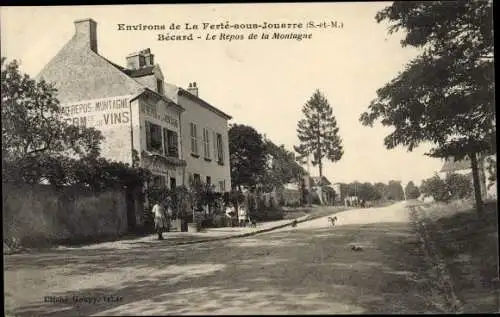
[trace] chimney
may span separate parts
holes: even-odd
[[[192,82],[194,83],[189,83],[189,85],[187,91],[193,95],[197,97],[198,97],[198,88],[196,84],[196,82]]]
[[[97,46],[97,23],[92,19],[88,18],[74,21],[75,27],[75,35],[79,40],[86,44],[86,46],[96,53],[98,53]]]
[[[154,64],[154,56],[151,52],[149,48],[148,49],[142,50],[141,51],[129,54],[126,58],[127,64],[127,68],[130,69],[139,69],[143,67],[149,66],[153,66]]]

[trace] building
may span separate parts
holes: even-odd
[[[199,97],[199,88],[195,82],[189,84],[188,88],[184,89],[171,84],[166,83],[166,95],[186,110],[182,115],[181,135],[182,137],[182,158],[187,164],[187,171],[188,183],[191,181],[201,181],[207,184],[213,185],[216,191],[225,192],[231,190],[231,180],[230,175],[228,135],[229,126],[228,122],[231,117]]]
[[[496,156],[497,155],[486,156],[481,158],[478,163],[479,171],[480,182],[480,186],[483,198],[493,199],[497,199],[497,186],[496,181],[491,181],[488,179],[491,173],[496,173],[496,169],[495,167],[495,171],[489,171],[488,168],[491,160],[496,167]],[[472,168],[470,159],[467,155],[463,160],[457,161],[452,158],[452,157],[445,159],[444,163],[439,173],[439,178],[445,179],[448,174],[454,173],[464,175],[470,177],[472,187]]]
[[[114,160],[132,164],[134,149],[138,155],[142,166],[151,170],[155,176],[154,181],[156,185],[164,184],[175,185],[184,183],[185,162],[182,158],[180,149],[181,117],[184,109],[163,94],[164,80],[159,66],[154,64],[154,56],[147,50],[129,55],[126,61],[127,67],[122,67],[109,61],[98,53],[97,38],[97,23],[91,19],[75,21],[75,34],[38,75],[36,79],[42,79],[54,84],[58,91],[57,95],[67,119],[70,123],[98,128],[106,138],[101,147],[101,156]]]
[[[317,195],[321,204],[332,205],[335,203],[336,196],[332,184],[325,176],[319,177],[310,177],[311,191]]]
[[[154,63],[154,56],[149,48],[129,54],[126,58],[126,67],[119,66],[98,54],[97,23],[91,19],[75,21],[75,34],[36,77],[54,83],[58,91],[58,98],[68,121],[73,124],[99,128],[106,138],[101,147],[102,156],[114,160],[132,164],[135,151],[138,155],[142,166],[151,170],[154,176],[154,185],[172,188],[181,185],[189,186],[189,175],[195,178],[203,176],[205,181],[216,183],[218,189],[226,190],[230,185],[228,133],[228,121],[231,117],[197,97],[197,88],[188,91],[166,83],[160,67]],[[189,132],[194,123],[194,136]],[[206,139],[207,130],[210,134]],[[166,95],[169,91],[171,98]]]
[[[150,170],[154,176],[152,185],[173,188],[180,185],[189,185],[189,174],[195,174],[213,177],[218,182],[225,182],[220,188],[226,189],[230,184],[227,136],[227,121],[230,117],[197,97],[179,88],[174,100],[166,95],[167,85],[159,65],[154,63],[154,56],[149,48],[126,56],[126,67],[120,66],[108,60],[98,53],[97,24],[93,19],[75,20],[75,34],[39,73],[35,79],[53,83],[58,91],[57,95],[67,121],[73,124],[98,128],[103,134],[105,139],[101,147],[102,157],[131,164],[138,161],[141,166]],[[206,156],[200,156],[203,161],[203,168],[196,164],[194,159],[182,153],[185,147],[189,155],[189,135],[184,135],[194,121],[202,127],[209,128],[219,145],[213,153],[214,160],[211,165],[205,160]],[[202,145],[201,137],[196,135],[196,142]],[[215,155],[216,151],[222,153],[222,157]],[[187,111],[178,102],[185,104]]]

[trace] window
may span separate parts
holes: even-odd
[[[173,157],[177,157],[177,159],[179,154],[178,147],[178,138],[177,133],[168,129],[164,128],[163,130],[164,146],[165,146],[164,151],[164,155],[166,156]]]
[[[199,155],[198,148],[198,141],[197,128],[196,124],[192,123],[190,123],[191,141],[191,153],[195,155]]]
[[[160,126],[146,121],[146,132],[147,150],[162,153],[163,149],[162,138],[162,130]]]
[[[193,182],[196,184],[201,184],[201,178],[200,174],[193,174]]]
[[[163,81],[161,79],[157,79],[156,81],[157,85],[157,91],[159,94],[163,94]]]
[[[153,175],[151,185],[152,187],[156,187],[156,188],[160,187],[160,188],[165,186],[165,177],[161,175]]]
[[[224,163],[224,152],[222,139],[222,135],[218,133],[217,136],[217,162],[221,165],[225,164]]]
[[[209,137],[209,133],[208,129],[204,128],[203,131],[203,135],[204,153],[204,158],[206,159],[210,159],[210,146]]]
[[[221,180],[223,181],[219,181],[219,191],[221,192],[225,192],[225,180]]]
[[[170,189],[175,189],[177,187],[176,183],[176,179],[175,177],[171,177],[170,180]]]

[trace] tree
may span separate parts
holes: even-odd
[[[300,144],[293,149],[299,154],[298,160],[302,160],[312,154],[313,158],[312,162],[313,166],[318,166],[319,172],[319,177],[323,178],[323,165],[325,159],[335,162],[340,160],[343,155],[342,139],[339,135],[339,130],[336,119],[333,115],[333,111],[327,99],[323,96],[319,90],[316,90],[310,99],[307,101],[302,110],[305,118],[298,121],[297,132]]]
[[[404,191],[402,185],[400,181],[390,180],[387,186],[387,199],[392,200],[401,201],[399,200],[404,200]]]
[[[269,165],[265,173],[265,177],[262,185],[269,191],[275,188],[279,188],[288,183],[295,182],[300,183],[302,176],[305,175],[305,171],[301,165],[296,161],[294,153],[289,151],[282,145],[278,146],[270,140],[265,140],[266,153],[271,163]]]
[[[1,58],[1,78],[2,156],[7,161],[22,161],[27,159],[40,157],[44,155],[61,154],[74,155],[82,157],[89,156],[99,157],[99,145],[104,138],[100,132],[92,128],[83,128],[70,125],[63,120],[63,114],[59,102],[55,96],[56,92],[55,88],[44,81],[38,82],[32,79],[26,74],[21,74],[16,60],[6,64],[6,58]]]
[[[453,198],[463,199],[470,197],[472,193],[471,179],[467,176],[456,173],[451,173],[446,175],[445,182],[449,191]]]
[[[50,85],[43,81],[38,82],[32,79],[26,74],[21,74],[17,61],[6,62],[6,58],[1,58],[1,94],[2,136],[2,151],[3,171],[9,178],[35,183],[45,179],[54,184],[60,185],[71,181],[63,175],[74,170],[74,163],[70,157],[77,158],[97,158],[100,154],[100,145],[103,139],[101,132],[93,128],[77,127],[67,124],[63,119],[63,112],[55,95],[57,91]]]
[[[374,184],[374,187],[379,196],[379,199],[387,200],[388,198],[388,185],[381,182],[378,182]]]
[[[300,158],[313,154],[312,164],[319,167],[319,173],[320,179],[323,175],[323,161],[325,158],[334,162],[338,161],[342,158],[343,154],[342,140],[338,134],[339,130],[336,119],[333,115],[333,111],[327,99],[321,93],[317,89],[313,95],[304,106],[302,111],[306,119],[299,120],[297,130],[300,145],[294,147]]]
[[[235,124],[229,128],[229,145],[232,185],[240,190],[242,186],[252,188],[259,184],[264,176],[267,163],[266,150],[262,135],[253,128],[247,125]]]
[[[418,187],[415,185],[413,181],[409,181],[405,188],[406,198],[409,199],[415,199],[419,197],[420,196],[420,192]]]
[[[365,201],[371,201],[379,199],[379,195],[375,188],[371,183],[366,182],[361,184],[360,184],[358,188],[358,196]]]
[[[420,190],[424,195],[433,197],[437,201],[448,201],[450,198],[450,194],[446,184],[439,176],[436,175],[428,179],[423,180],[421,185]]]
[[[408,45],[420,48],[422,53],[406,66],[405,70],[390,82],[377,91],[377,97],[370,105],[368,111],[362,114],[359,120],[365,125],[371,125],[380,118],[383,125],[394,127],[394,131],[385,137],[384,143],[389,150],[401,145],[411,151],[423,142],[429,142],[435,145],[426,155],[437,157],[453,157],[458,161],[469,155],[472,165],[476,202],[478,214],[482,212],[482,200],[479,182],[478,163],[478,155],[496,153],[496,136],[494,100],[493,45],[493,20],[492,1],[480,0],[476,1],[397,1],[376,14],[377,23],[386,20],[391,23],[389,34],[403,29],[407,32],[401,43],[403,47]]]

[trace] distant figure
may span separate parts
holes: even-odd
[[[232,220],[235,215],[235,210],[232,204],[231,203],[227,203],[225,206],[225,212],[227,223],[231,225],[229,226],[232,226]]]
[[[165,200],[165,213],[167,225],[166,231],[168,232],[170,231],[171,223],[171,222],[173,218],[173,203],[171,197],[167,197]]]
[[[163,240],[163,235],[162,235],[164,231],[167,227],[167,220],[166,218],[164,209],[162,205],[157,201],[156,201],[152,209],[152,212],[154,216],[155,230],[157,232],[158,236],[158,240]]]
[[[247,218],[247,207],[244,205],[246,204],[240,204],[238,212],[238,217],[239,225],[240,227],[244,227],[246,226]]]

